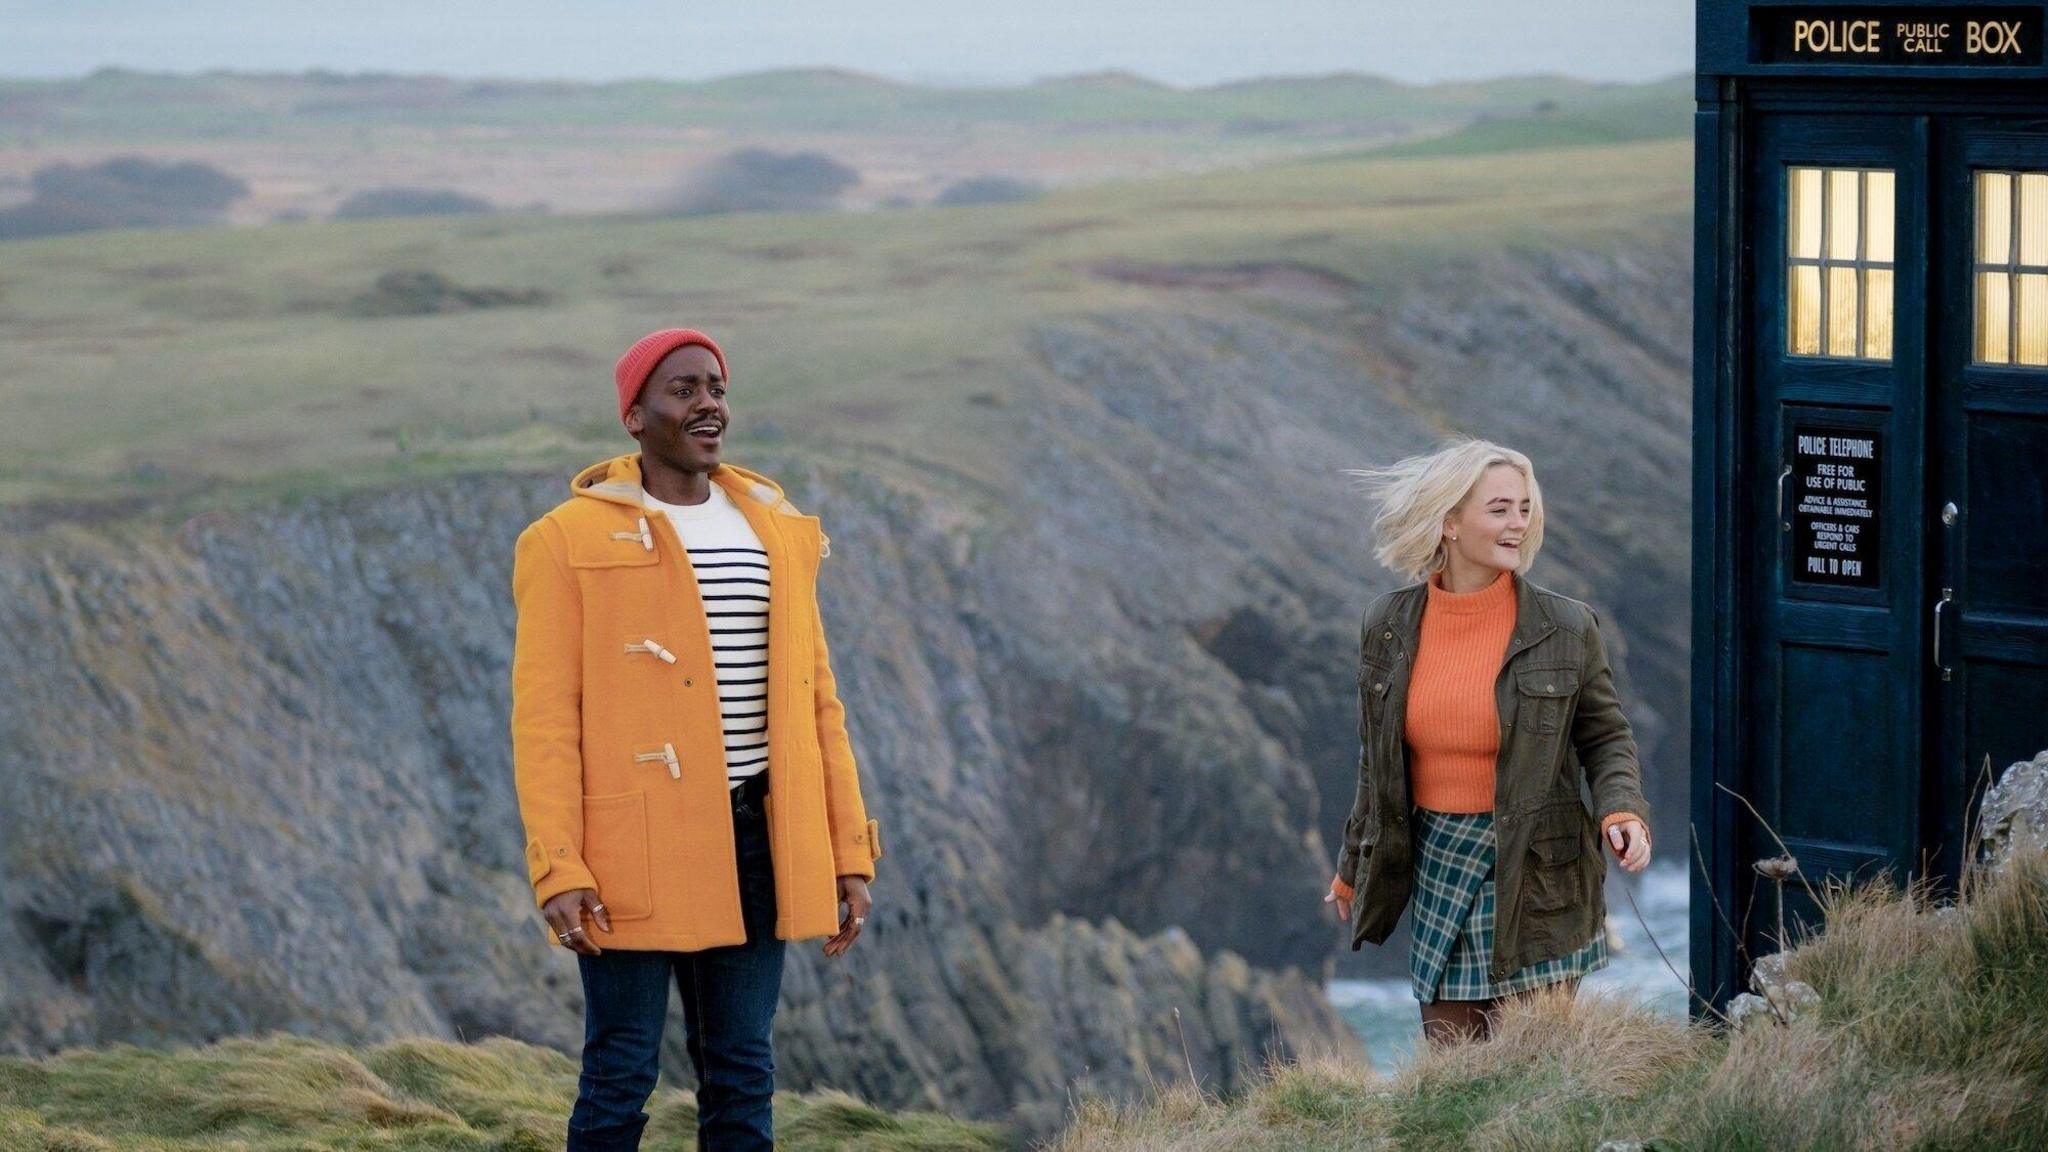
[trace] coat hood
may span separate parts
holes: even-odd
[[[596,463],[582,470],[571,481],[572,495],[628,506],[643,512],[645,496],[638,451]],[[766,477],[731,464],[721,464],[710,473],[710,478],[736,499],[744,497],[782,514],[800,515],[798,509],[788,501],[780,487]]]

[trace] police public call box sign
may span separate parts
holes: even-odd
[[[1848,6],[1753,7],[1752,11],[1752,50],[1758,62],[1901,66],[1924,65],[1961,66],[2036,66],[2042,62],[2043,9],[2039,7]]]
[[[1794,496],[1792,578],[1801,583],[1864,588],[1878,587],[1881,575],[1880,542],[1881,433],[1871,429],[1795,425],[1792,484]]]

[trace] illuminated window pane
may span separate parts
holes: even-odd
[[[1853,170],[1829,170],[1828,175],[1829,212],[1827,244],[1828,256],[1835,260],[1853,260],[1857,259],[1860,172]]]
[[[1890,265],[1894,258],[1894,177],[1892,173],[1873,171],[1864,174],[1865,196],[1865,211],[1863,215],[1866,236],[1864,258],[1871,263]]]
[[[1892,320],[1893,272],[1889,269],[1872,268],[1864,270],[1865,286],[1865,319],[1863,357],[1876,359],[1890,359],[1892,355]]]
[[[2018,329],[2015,363],[2025,365],[2048,365],[2048,274],[2023,274],[2018,277],[2017,310]]]
[[[1896,183],[1891,171],[1852,169],[1788,168],[1786,193],[1787,349],[1790,355],[1890,359],[1893,354]]]
[[[1857,271],[1853,266],[1830,266],[1827,271],[1827,351],[1830,356],[1853,357],[1859,355],[1857,306],[1859,297]]]
[[[1791,268],[1789,313],[1790,351],[1797,355],[1820,355],[1820,268],[1816,265],[1798,265]]]
[[[2048,172],[1976,172],[1977,226],[1973,352],[1975,363],[2048,366]]]
[[[2019,177],[2020,203],[2020,240],[2019,263],[2027,265],[2048,267],[2048,174],[2026,173]]]
[[[1986,173],[1978,175],[1979,260],[1984,263],[2007,264],[2012,260],[2011,244],[2012,178],[2008,173]]]
[[[1820,255],[1822,208],[1821,190],[1822,171],[1814,168],[1796,168],[1791,170],[1789,223],[1790,227],[1789,254],[1796,258],[1818,259]]]
[[[1977,291],[1976,358],[1979,362],[1999,364],[2008,362],[2011,330],[2010,297],[2010,274],[2001,271],[1981,272],[1977,275]]]

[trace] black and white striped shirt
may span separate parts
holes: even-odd
[[[750,524],[721,487],[713,483],[708,501],[697,505],[674,505],[646,496],[647,508],[666,515],[682,542],[696,576],[709,629],[720,708],[729,788],[767,769],[768,624],[770,577],[767,555]]]

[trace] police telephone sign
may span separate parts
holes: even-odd
[[[1752,8],[1752,50],[1762,63],[1816,63],[1861,65],[2038,66],[2042,59],[2043,8],[2039,7],[1984,6],[1980,7],[1920,6],[1906,7],[1802,6]]]
[[[1794,425],[1791,482],[1793,545],[1790,578],[1799,583],[1868,588],[1880,586],[1881,434],[1873,429]]]

